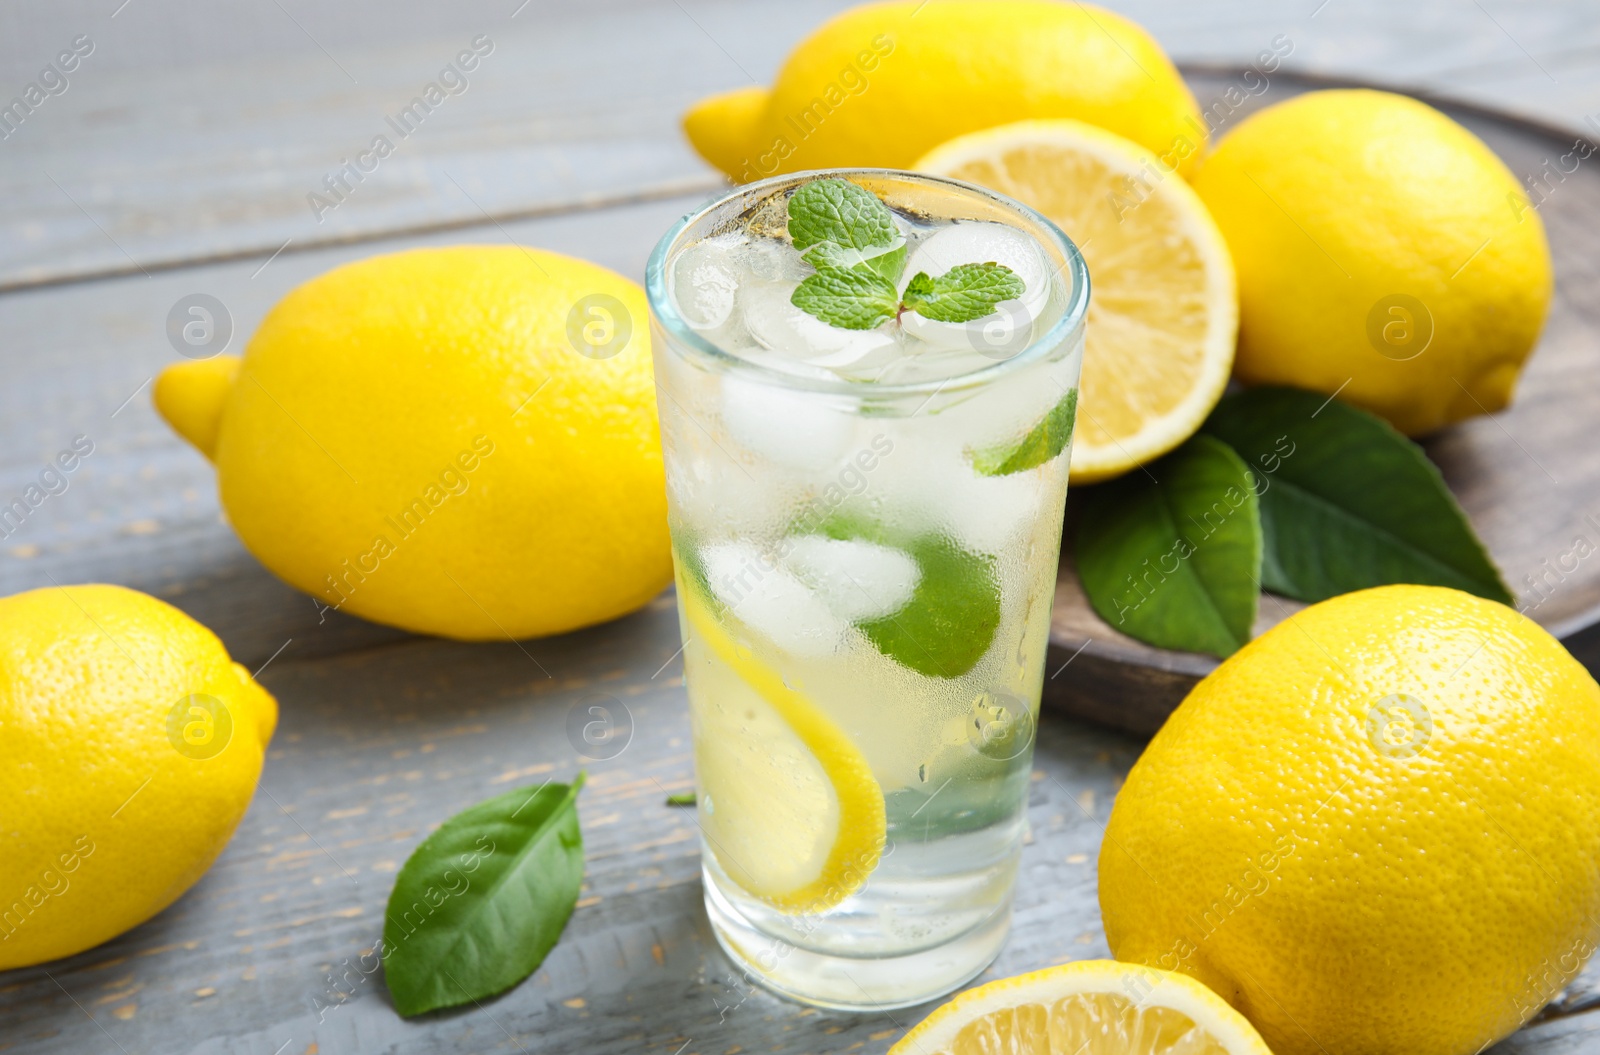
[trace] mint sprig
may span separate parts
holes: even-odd
[[[904,293],[904,307],[934,321],[959,323],[981,318],[991,313],[1000,302],[1021,297],[1025,284],[1008,268],[993,262],[984,263],[959,265],[938,278],[931,278],[925,273],[919,273],[911,279]]]
[[[788,232],[795,247],[817,271],[802,282],[790,299],[795,306],[830,325],[843,329],[868,330],[911,310],[934,322],[965,323],[990,315],[1000,302],[1022,296],[1026,284],[1010,269],[995,262],[962,264],[935,278],[921,271],[909,281],[903,299],[897,285],[906,263],[907,246],[889,208],[875,194],[845,179],[817,179],[798,188],[788,202]]]

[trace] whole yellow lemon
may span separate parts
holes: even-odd
[[[1190,973],[1249,1018],[1277,1055],[1408,1052],[1417,1055],[1472,1055],[1514,1030],[1575,976],[1594,948],[1600,909],[1600,686],[1547,632],[1512,609],[1447,588],[1390,586],[1343,595],[1303,610],[1247,645],[1199,683],[1146,748],[1114,802],[1099,860],[1100,899],[1108,942],[1118,959]]]
[[[1158,44],[1137,24],[1096,6],[1041,0],[909,0],[859,5],[827,22],[792,51],[772,88],[748,87],[701,100],[685,117],[685,133],[702,156],[738,182],[809,169],[859,165],[906,168],[933,147],[958,135],[1030,118],[1074,118],[1105,128],[1156,152],[1167,166],[1188,174],[1203,151],[1207,132],[1192,94]]]
[[[241,359],[219,358],[170,366],[158,379],[154,399],[162,415],[216,464],[223,507],[246,547],[281,578],[335,608],[408,630],[461,639],[519,638],[557,633],[615,618],[644,604],[670,582],[671,570],[645,299],[639,286],[599,266],[551,252],[510,246],[466,246],[385,254],[340,267],[293,290],[267,315]]]
[[[1330,393],[1385,417],[1413,436],[1508,406],[1520,369],[1537,341],[1552,293],[1551,261],[1541,220],[1510,170],[1480,139],[1433,108],[1404,96],[1369,90],[1331,90],[1304,94],[1252,115],[1219,143],[1193,182],[1229,244],[1237,268],[1240,296],[1240,338],[1234,374],[1247,384],[1284,384]]]
[[[277,716],[276,703],[226,651],[214,634],[174,607],[144,594],[112,585],[43,588],[0,600],[0,834],[0,971],[79,953],[114,937],[162,911],[194,884],[220,854],[251,802]]]

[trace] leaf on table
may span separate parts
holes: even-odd
[[[1452,587],[1509,605],[1514,599],[1441,475],[1420,448],[1379,417],[1323,395],[1292,388],[1263,387],[1224,398],[1202,429],[1232,446],[1258,476],[1264,541],[1263,586],[1307,603],[1378,585],[1406,583]]]
[[[970,458],[976,471],[985,476],[1003,476],[1033,468],[1048,462],[1060,454],[1070,439],[1074,425],[1079,390],[1071,389],[1018,443],[970,452]]]
[[[1112,481],[1082,490],[1075,551],[1078,574],[1091,604],[1104,620],[1121,632],[1154,646],[1227,656],[1248,642],[1258,603],[1262,540],[1258,508],[1249,468],[1225,443],[1201,434],[1157,462]]]
[[[584,778],[581,772],[571,785],[553,783],[512,791],[478,804],[450,818],[415,850],[398,875],[386,909],[383,956],[387,984],[397,1011],[407,1017],[486,998],[511,987],[536,969],[557,941],[576,904],[585,866],[576,802]]]

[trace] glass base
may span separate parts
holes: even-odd
[[[918,1005],[951,993],[981,973],[998,955],[1009,933],[1012,906],[1009,896],[988,919],[955,938],[935,946],[900,955],[856,958],[808,950],[754,928],[706,875],[704,882],[706,907],[718,944],[742,971],[745,979],[788,999],[823,1008],[848,1011],[883,1011]]]

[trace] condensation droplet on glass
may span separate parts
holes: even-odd
[[[700,796],[699,801],[708,815],[714,813],[714,803],[712,797],[708,794]]]
[[[925,783],[927,780],[927,763],[925,762],[918,765],[918,776],[920,781]]]

